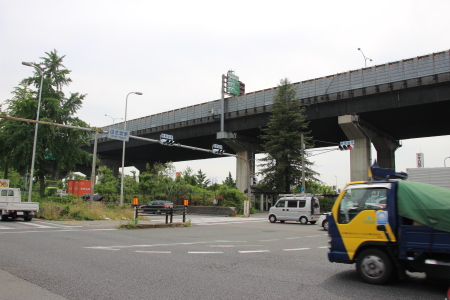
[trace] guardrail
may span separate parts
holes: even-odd
[[[450,71],[450,50],[444,51],[402,60],[326,76],[294,83],[298,99],[309,99],[322,96],[328,99],[327,95],[364,88],[375,87],[380,85],[420,78],[446,73]],[[182,122],[186,122],[207,117],[218,118],[220,111],[220,99],[215,100],[135,119],[127,121],[127,129],[137,135],[147,133],[143,131],[159,127]],[[227,106],[225,113],[232,113],[244,110],[251,110],[272,105],[274,95],[277,87],[252,92],[239,96],[226,98]],[[106,131],[114,127],[123,128],[123,122],[115,124],[103,127]],[[107,135],[101,135],[101,139]]]
[[[147,216],[151,214],[165,214],[165,224],[173,223],[173,217],[174,213],[177,214],[182,214],[183,217],[182,222],[185,223],[186,221],[187,210],[187,206],[183,206],[182,208],[147,208],[143,209],[136,206],[134,208],[134,218],[137,219],[140,215]]]

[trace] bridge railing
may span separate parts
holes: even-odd
[[[365,68],[336,74],[300,82],[294,83],[298,98],[305,99],[362,88],[438,74],[450,72],[450,50],[441,52]],[[127,121],[127,129],[134,132],[151,128],[163,126],[180,122],[189,121],[220,114],[220,100],[214,100],[209,102],[199,104],[181,108],[174,110]],[[225,111],[229,113],[271,105],[276,88],[274,87],[268,89],[252,92],[241,96],[226,98]],[[123,123],[119,123],[115,125],[118,129],[123,127]],[[102,128],[106,130],[113,127],[111,125]]]

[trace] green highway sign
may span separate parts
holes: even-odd
[[[240,88],[239,77],[235,75],[230,71],[227,74],[227,93],[235,95],[239,95],[240,91]]]

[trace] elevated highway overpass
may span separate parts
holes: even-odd
[[[325,147],[346,140],[355,140],[356,146],[351,153],[351,180],[366,180],[367,168],[371,161],[370,145],[372,142],[377,150],[377,158],[381,167],[395,167],[395,151],[403,139],[418,138],[450,134],[450,128],[447,121],[450,108],[450,50],[417,57],[294,83],[298,98],[306,108],[306,113],[315,143],[315,147]],[[277,87],[248,93],[243,96],[225,98],[225,131],[229,133],[226,139],[217,140],[220,129],[220,100],[216,100],[127,121],[127,129],[134,135],[158,140],[161,133],[171,134],[177,142],[195,147],[210,148],[212,144],[221,143],[228,153],[237,153],[251,160],[256,152],[261,150],[260,129],[266,125],[272,109],[272,100]],[[126,145],[126,166],[135,166],[142,171],[146,163],[193,160],[218,157],[212,154],[172,147],[131,139]],[[117,170],[121,164],[122,142],[109,139],[105,136],[101,136],[98,145],[98,153],[104,163]],[[247,186],[247,167],[237,161],[237,176],[238,186],[242,189]],[[123,128],[123,123],[117,123],[116,128]],[[104,127],[107,131],[113,125]]]

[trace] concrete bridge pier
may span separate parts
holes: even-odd
[[[377,160],[379,167],[384,168],[395,169],[395,152],[400,146],[401,148],[400,142],[388,134],[379,130],[374,126],[362,120],[361,121],[357,115],[346,115],[338,117],[338,122],[342,129],[349,139],[355,141],[355,148],[350,152],[351,160],[351,181],[362,180],[368,180],[367,170],[372,163],[371,160],[371,142],[377,151]]]
[[[369,136],[363,130],[358,122],[359,118],[355,115],[345,115],[338,117],[338,123],[346,135],[349,140],[354,140],[354,149],[350,151],[350,159],[351,181],[360,181],[368,179],[368,168],[371,163],[371,141]]]
[[[366,134],[370,137],[371,141],[375,148],[377,152],[377,159],[378,165],[382,168],[387,168],[395,170],[395,151],[401,146],[400,142],[388,134],[380,131],[370,124],[361,120],[360,119],[360,124]]]
[[[255,154],[260,145],[255,144],[235,139],[222,139],[222,141],[235,151],[237,155],[243,157],[244,159],[240,158],[236,158],[236,185],[239,190],[243,192],[250,187],[250,175],[255,174]],[[253,194],[249,193],[252,191],[248,190],[249,200],[253,200]]]

